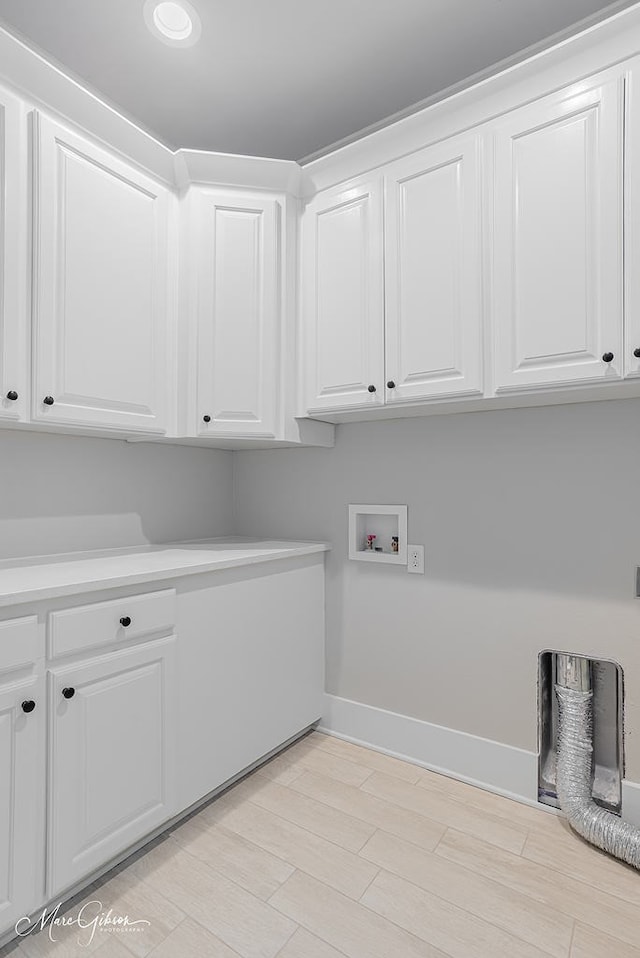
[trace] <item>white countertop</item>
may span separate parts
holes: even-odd
[[[184,576],[323,552],[330,548],[324,543],[268,540],[253,540],[234,537],[225,539],[169,544],[162,546],[144,546],[96,552],[75,553],[4,561],[0,562],[0,608],[26,602],[78,594],[95,590],[148,583]]]

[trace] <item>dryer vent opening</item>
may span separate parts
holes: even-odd
[[[593,772],[592,797],[600,807],[620,815],[622,804],[623,755],[623,674],[620,666],[612,661],[590,659],[578,656],[571,656],[578,670],[588,668],[592,693],[593,751]],[[557,752],[559,721],[559,704],[555,688],[558,681],[558,657],[564,653],[546,650],[539,656],[539,747],[538,794],[540,802],[559,808],[557,789]]]
[[[588,842],[640,870],[640,828],[622,820],[618,815],[596,804],[593,798],[593,697],[591,665],[585,658],[559,653],[556,657],[556,680],[555,691],[558,701],[557,798],[570,826]]]

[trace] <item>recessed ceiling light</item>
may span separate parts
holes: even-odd
[[[174,46],[191,46],[199,39],[201,31],[200,19],[195,9],[187,0],[146,0],[144,8],[144,15],[147,26],[156,37],[165,43]]]

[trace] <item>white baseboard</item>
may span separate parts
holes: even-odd
[[[535,753],[407,716],[349,700],[326,694],[324,715],[319,730],[375,749],[494,792],[531,804],[537,804],[537,757]]]
[[[538,759],[535,753],[407,716],[331,695],[325,694],[324,716],[317,730],[385,753],[493,792],[554,813],[554,808],[537,802]],[[640,827],[640,783],[622,780],[622,816],[624,820]]]
[[[632,782],[628,780],[623,780],[622,787],[622,818],[631,824],[640,827],[640,784]]]

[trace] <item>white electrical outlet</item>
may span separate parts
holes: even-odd
[[[425,570],[424,561],[424,545],[407,545],[408,557],[408,572],[414,574],[424,574]]]

